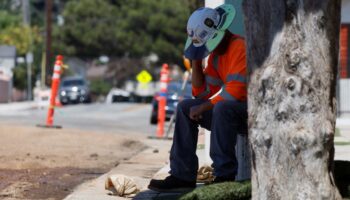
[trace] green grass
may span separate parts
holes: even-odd
[[[209,186],[205,186],[195,189],[195,190],[180,197],[180,200],[215,200],[241,200],[250,199],[251,195],[251,183],[250,181],[246,181],[244,182],[229,182],[207,185]]]
[[[337,137],[341,136],[340,131],[337,127],[335,130],[335,137]]]
[[[204,149],[205,148],[205,144],[198,144],[197,147],[197,149]]]
[[[345,146],[346,145],[350,145],[350,142],[338,141],[340,142],[334,142],[335,145]]]

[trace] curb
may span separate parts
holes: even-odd
[[[164,168],[169,157],[168,152],[170,148],[170,141],[158,141],[147,140],[143,142],[149,147],[144,150],[131,157],[130,159],[123,161],[116,167],[112,169],[108,172],[95,179],[83,183],[75,188],[73,193],[72,193],[63,199],[68,200],[93,200],[100,199],[98,200],[126,199],[123,197],[109,195],[109,191],[104,189],[105,181],[110,174],[122,174],[134,179],[135,182],[138,188],[140,188],[141,192],[147,190],[147,187],[150,180],[159,170]],[[142,197],[141,199],[152,199],[153,196]]]

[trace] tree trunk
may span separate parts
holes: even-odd
[[[332,170],[334,151],[334,141],[336,110],[336,101],[335,97],[338,56],[340,16],[340,0],[245,0],[244,4],[248,63],[250,78],[248,93],[249,105],[249,134],[252,152],[252,175],[253,199],[293,199],[342,199],[335,185]]]

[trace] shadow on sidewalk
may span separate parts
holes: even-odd
[[[133,199],[134,200],[176,200],[180,197],[186,193],[162,193],[151,190],[146,190],[137,194]]]

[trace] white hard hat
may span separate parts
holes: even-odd
[[[191,39],[195,47],[199,47],[206,43],[208,39],[212,37],[215,33],[217,31],[216,28],[217,27],[219,23],[220,17],[219,13],[214,9],[210,8],[199,8],[191,15],[188,21],[187,26],[187,31],[188,35]]]
[[[229,27],[232,23],[235,16],[236,12],[233,5],[228,4],[224,4],[214,9],[210,8],[200,8],[193,12],[188,21],[187,26],[187,32],[188,36],[185,47],[185,57],[192,59],[201,59],[205,57],[216,48],[221,41],[224,36],[225,32]]]

